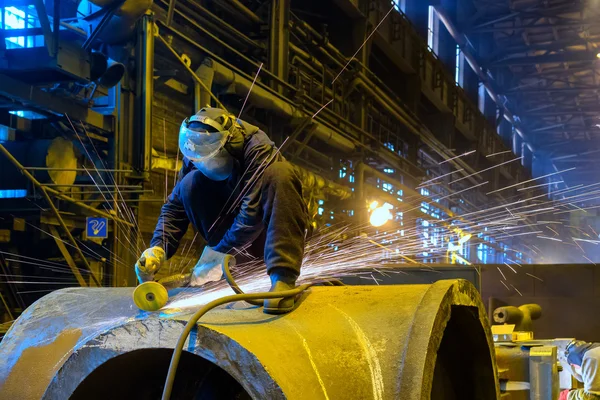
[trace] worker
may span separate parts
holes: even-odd
[[[220,265],[206,261],[238,252],[263,236],[265,245],[257,254],[264,258],[271,283],[271,292],[293,289],[300,272],[308,220],[307,208],[302,196],[302,184],[293,167],[284,158],[266,134],[257,127],[237,118],[223,109],[207,107],[201,109],[193,116],[183,121],[179,135],[179,147],[183,155],[183,165],[176,184],[161,212],[149,249],[145,250],[135,266],[136,273],[140,282],[152,280],[163,263],[173,256],[190,222],[208,244],[193,271],[191,285],[198,286],[221,276]],[[291,311],[294,306],[295,298],[264,300],[264,313],[279,314]]]
[[[566,347],[566,359],[571,373],[576,379],[584,384],[584,389],[579,389],[563,390],[560,394],[559,400],[600,400],[600,375],[599,371],[600,365],[600,343],[590,343],[583,341],[573,341]]]

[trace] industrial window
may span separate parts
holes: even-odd
[[[455,66],[455,81],[457,85],[463,87],[463,81],[464,71],[463,73],[464,67],[464,56],[459,45],[457,43],[456,47]]]
[[[39,21],[36,15],[34,6],[30,5],[31,6],[20,8],[12,7],[0,8],[0,24],[2,30],[21,29],[40,27]],[[28,36],[6,37],[6,49],[39,47],[44,45],[43,36],[40,35],[36,36]]]
[[[439,23],[439,19],[435,10],[434,6],[429,6],[428,31],[428,46],[433,53],[437,54],[438,50]]]
[[[395,9],[404,13],[406,10],[406,0],[392,0],[392,3],[395,7]]]
[[[478,107],[481,113],[485,115],[485,111],[486,93],[487,95],[486,89],[484,84],[480,82],[479,84],[478,93]]]
[[[27,196],[27,190],[25,189],[8,189],[10,190],[3,189],[5,190],[0,190],[0,199],[13,198],[23,198]]]

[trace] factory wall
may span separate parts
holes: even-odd
[[[504,264],[484,265],[466,266],[434,265],[430,268],[421,268],[406,266],[398,268],[400,274],[375,274],[343,278],[344,283],[356,285],[375,284],[374,279],[381,285],[404,284],[430,284],[436,281],[446,279],[465,279],[471,282],[480,292],[484,303],[488,310],[488,317],[493,324],[493,312],[495,308],[508,305],[517,307],[525,304],[538,303],[542,308],[542,317],[533,322],[535,339],[566,338],[575,338],[588,341],[600,342],[600,321],[597,317],[597,311],[600,307],[600,266],[592,264],[554,264],[513,266],[519,271],[516,275]],[[501,283],[500,267],[508,279],[509,289]]]
[[[490,315],[496,307],[507,305],[518,306],[531,303],[538,303],[542,308],[542,317],[534,322],[534,329],[535,337],[541,339],[549,338],[574,337],[581,340],[600,342],[600,321],[597,314],[600,307],[600,266],[593,264],[581,265],[563,264],[551,265],[522,265],[516,275],[504,266],[483,265],[481,272],[481,293]],[[501,283],[498,267],[503,268],[512,285],[519,291],[509,290]]]

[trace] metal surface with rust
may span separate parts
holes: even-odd
[[[489,323],[477,292],[468,281],[454,280],[425,285],[314,287],[303,295],[296,310],[289,314],[277,317],[263,314],[261,309],[239,304],[213,310],[202,319],[184,349],[217,365],[234,378],[252,398],[328,399],[415,399],[494,398],[499,396]],[[194,310],[167,309],[160,313],[139,312],[131,300],[132,288],[80,288],[62,290],[49,294],[26,310],[0,344],[0,388],[1,398],[38,399],[67,399],[84,380],[98,371],[100,366],[132,352],[173,347],[186,321]],[[189,289],[172,297],[189,296]]]

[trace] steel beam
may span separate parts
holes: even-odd
[[[544,88],[522,89],[510,89],[503,93],[507,95],[530,94],[560,93],[574,93],[585,92],[592,91],[590,92],[600,91],[600,86],[585,86],[583,87],[561,87],[557,88],[553,87]]]
[[[565,110],[563,109],[555,111],[542,112],[538,112],[524,113],[520,116],[527,117],[547,117],[569,115],[579,115],[596,114],[600,112],[600,108],[596,108],[594,109],[585,109]]]
[[[4,154],[6,158],[28,178],[34,186],[36,186],[41,192],[68,238],[82,260],[82,261],[90,273],[90,275],[98,286],[102,286],[100,282],[92,271],[90,266],[85,256],[81,250],[61,216],[59,211],[54,204],[47,191],[47,188],[41,184],[26,170],[23,167],[18,161],[4,146],[0,144],[0,152]],[[82,283],[78,277],[79,283],[86,287],[85,281]]]
[[[600,25],[600,21],[596,20],[588,20],[584,21],[568,21],[560,23],[554,24],[539,24],[535,25],[513,26],[505,26],[503,27],[499,26],[478,28],[469,30],[467,33],[471,34],[482,33],[505,32],[515,31],[516,32],[544,29],[563,28],[568,27],[591,26],[596,26]]]
[[[83,105],[77,103],[71,99],[55,96],[52,94],[41,90],[33,86],[12,78],[4,74],[0,74],[0,95],[14,100],[15,102],[23,104],[23,107],[57,115],[67,114],[71,119],[80,120],[103,130],[108,131],[112,131],[112,124],[109,117],[98,113],[90,109]]]
[[[76,278],[80,286],[86,287],[88,284],[82,276],[76,264],[72,257],[68,251],[59,234],[55,226],[49,224],[48,228],[57,245],[67,264]]]
[[[508,58],[492,62],[487,67],[497,67],[519,65],[532,65],[571,62],[589,62],[597,60],[597,53],[582,51],[580,52],[568,52],[562,53],[528,57],[520,57]]]
[[[287,82],[288,80],[289,68],[288,64],[289,56],[289,37],[290,25],[289,21],[290,15],[290,0],[272,0],[270,26],[269,49],[269,70],[279,78]],[[283,93],[283,87],[274,81],[271,87],[281,93]]]
[[[155,30],[154,17],[152,13],[148,12],[140,21],[138,29],[138,40],[136,48],[136,59],[137,63],[136,67],[134,129],[134,150],[133,152],[135,168],[144,173],[150,171],[151,165],[152,135],[152,107],[154,83],[154,39]]]

